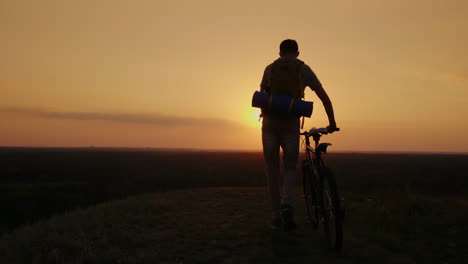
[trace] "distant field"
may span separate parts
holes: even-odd
[[[83,149],[0,148],[0,205],[3,215],[0,219],[0,234],[13,228],[80,207],[84,207],[110,200],[147,192],[155,192],[175,189],[223,186],[265,186],[262,153],[242,152],[164,151],[152,150],[81,148]],[[396,191],[434,196],[468,198],[468,155],[427,155],[405,154],[343,154],[331,152],[325,158],[335,172],[340,188],[345,192],[370,193],[378,193],[386,191]]]

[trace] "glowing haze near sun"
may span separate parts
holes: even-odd
[[[258,121],[258,110],[250,107],[252,93],[258,89],[264,67],[278,57],[279,42],[288,37],[298,40],[302,59],[315,71],[333,102],[337,123],[342,131],[327,137],[334,145],[334,150],[383,151],[468,152],[468,33],[468,2],[451,0],[445,1],[377,1],[373,0],[343,1],[222,1],[216,0],[184,1],[3,1],[0,5],[1,58],[0,73],[0,146],[92,146],[261,150],[261,125]],[[306,120],[305,128],[328,125],[321,101],[308,89],[306,99],[315,101],[313,118]]]

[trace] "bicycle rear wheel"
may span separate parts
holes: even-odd
[[[326,238],[328,242],[329,247],[338,251],[342,249],[343,235],[343,211],[341,207],[340,199],[336,182],[331,170],[326,167],[319,168],[319,172],[321,179],[321,193],[322,211],[324,230]]]
[[[313,170],[309,160],[305,159],[302,164],[303,174],[303,187],[304,197],[306,205],[306,211],[308,220],[310,224],[312,224],[313,228],[316,229],[318,228],[318,214],[317,210],[318,206],[317,196],[316,194],[315,187],[313,184]]]

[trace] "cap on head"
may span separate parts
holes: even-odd
[[[280,45],[280,53],[285,54],[289,54],[293,53],[294,54],[298,53],[298,45],[296,41],[291,39],[285,39],[287,40],[283,40]]]

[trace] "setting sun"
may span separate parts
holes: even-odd
[[[247,115],[247,117],[246,117],[248,125],[254,127],[258,127],[258,128],[262,126],[262,124],[259,114],[260,116],[261,110],[258,108],[254,108],[250,107],[247,111],[246,109]]]

